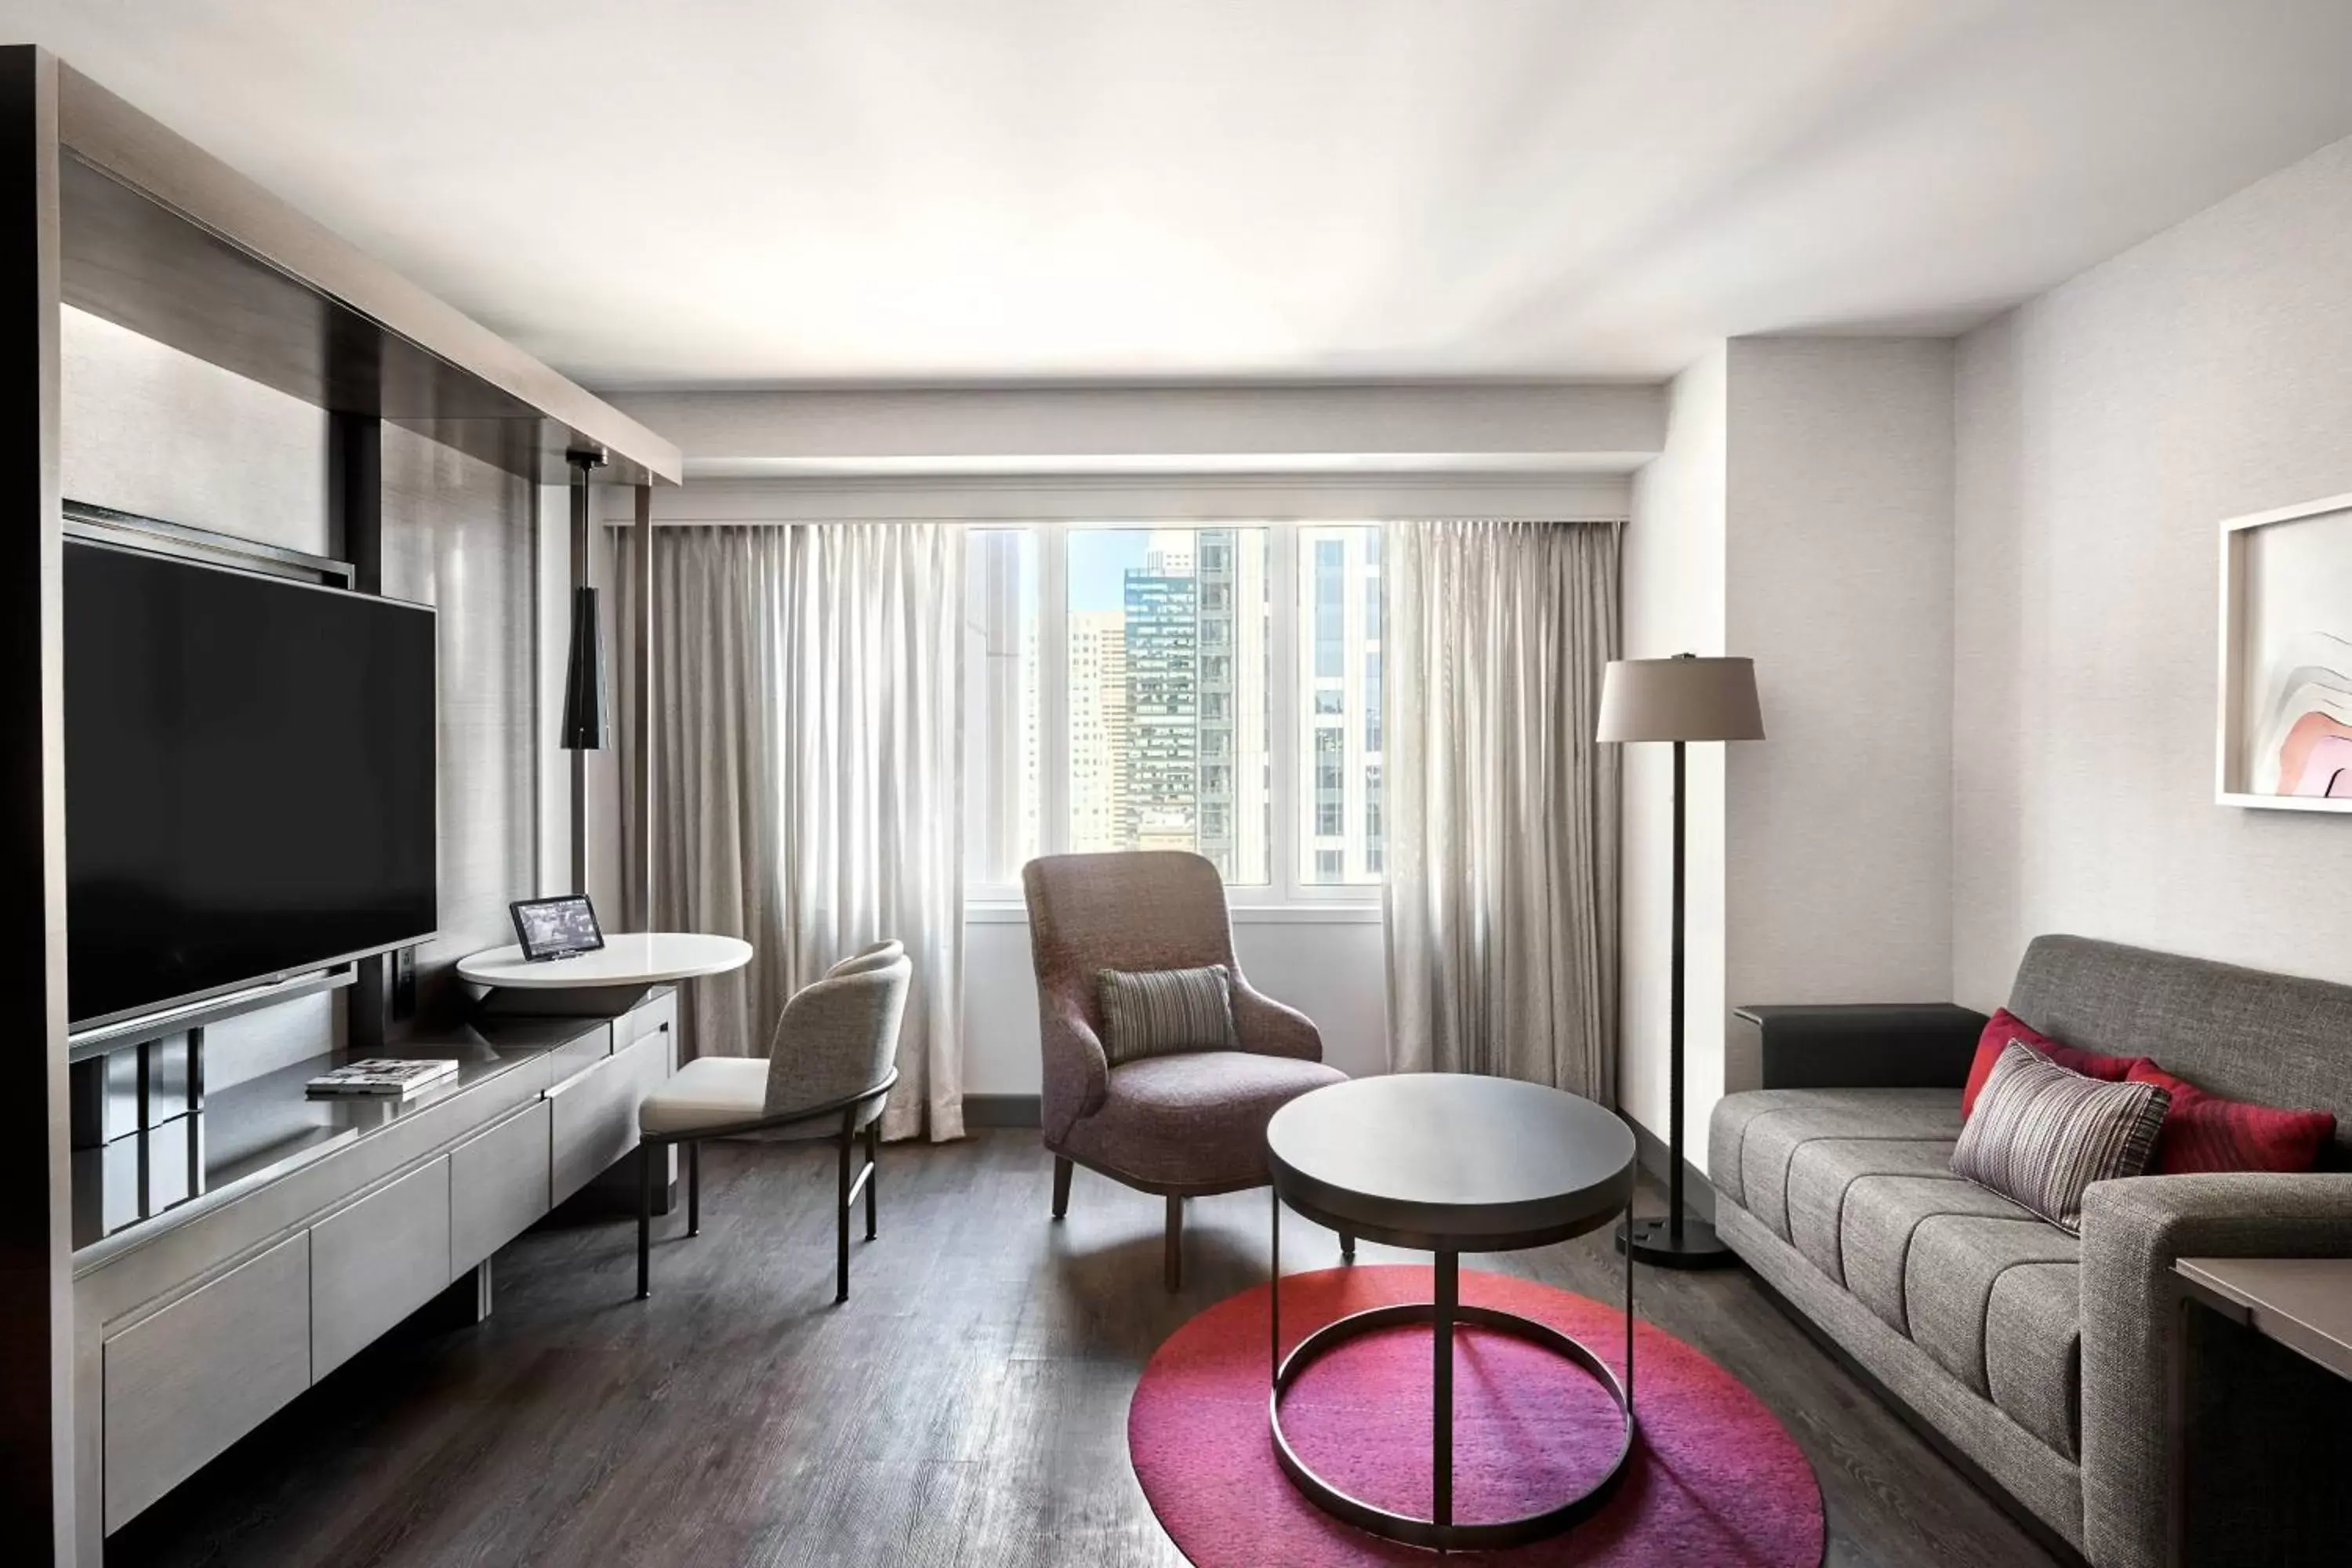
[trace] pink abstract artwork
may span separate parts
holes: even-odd
[[[2237,782],[2224,784],[2249,805],[2263,798],[2352,804],[2352,509],[2337,499],[2238,523],[2229,566],[2233,577],[2229,632],[2235,650],[2224,661],[2238,673],[2231,741],[2237,748],[2231,770]]]

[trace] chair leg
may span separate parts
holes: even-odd
[[[1356,1258],[1356,1237],[1352,1232],[1341,1231],[1339,1235],[1341,1256],[1344,1262],[1352,1263]]]
[[[691,1237],[699,1236],[698,1206],[699,1186],[699,1141],[691,1141],[687,1143],[688,1169],[688,1235]]]
[[[838,1196],[836,1208],[837,1228],[837,1279],[836,1305],[848,1300],[850,1223],[852,1173],[851,1167],[855,1133],[845,1123],[838,1140]]]
[[[656,1145],[649,1142],[640,1142],[640,1196],[637,1241],[637,1300],[646,1300],[649,1295],[649,1237],[653,1202],[655,1153]]]
[[[1166,1222],[1164,1264],[1165,1288],[1171,1292],[1180,1291],[1181,1285],[1181,1253],[1183,1203],[1182,1197],[1171,1194],[1166,1200]]]
[[[878,1231],[878,1154],[880,1144],[880,1119],[878,1115],[866,1128],[866,1166],[865,1197],[866,1227],[866,1239],[870,1242],[877,1238]]]
[[[1056,1221],[1066,1218],[1074,1169],[1073,1162],[1067,1158],[1056,1155],[1054,1160],[1052,1216]]]

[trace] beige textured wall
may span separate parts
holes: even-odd
[[[1950,956],[1953,467],[1952,349],[1948,340],[1738,339],[1730,345],[1727,648],[1755,658],[1768,740],[1708,749],[1726,752],[1727,1004],[1945,1000]],[[1755,1063],[1732,1063],[1729,1088],[1755,1087]]]
[[[1985,1007],[2001,1000],[2025,942],[2037,932],[2064,931],[2352,982],[2352,822],[2342,817],[2221,807],[2213,803],[2218,522],[2231,516],[2352,489],[2352,139],[2315,153],[1961,340],[1958,354],[1956,579],[1954,987],[1958,1001]]]

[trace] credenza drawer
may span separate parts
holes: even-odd
[[[450,1159],[443,1155],[314,1226],[310,1233],[311,1363],[314,1381],[325,1375],[440,1292],[451,1279]]]
[[[644,1097],[668,1077],[671,1038],[667,1034],[656,1033],[643,1037],[605,1061],[551,1089],[551,1198],[560,1204],[636,1147],[638,1136],[637,1109]]]
[[[546,1214],[551,1206],[551,1102],[541,1100],[457,1147],[450,1153],[450,1270],[452,1277],[469,1269]]]
[[[617,1052],[646,1036],[661,1032],[677,1033],[677,994],[675,990],[669,990],[649,999],[613,1021],[614,1048]]]
[[[103,1342],[105,1528],[111,1532],[310,1385],[311,1368],[309,1233],[298,1233]]]

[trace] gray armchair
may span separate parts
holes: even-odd
[[[867,1241],[878,1232],[877,1173],[880,1118],[898,1076],[895,1057],[912,969],[898,942],[874,943],[832,967],[824,977],[793,995],[779,1019],[768,1058],[707,1057],[690,1061],[642,1102],[639,1114],[643,1174],[640,1197],[637,1297],[648,1297],[652,1199],[657,1152],[671,1144],[684,1144],[688,1159],[688,1236],[699,1235],[698,1150],[701,1139],[762,1131],[788,1140],[834,1138],[838,1145],[837,1303],[848,1297],[850,1213],[863,1193]],[[866,1162],[853,1177],[853,1151],[862,1132]]]
[[[1041,1011],[1044,1142],[1055,1158],[1054,1217],[1065,1216],[1074,1164],[1167,1199],[1164,1273],[1171,1291],[1181,1287],[1183,1199],[1265,1184],[1265,1130],[1275,1110],[1304,1091],[1344,1080],[1345,1075],[1321,1063],[1320,1034],[1307,1017],[1253,990],[1235,962],[1223,884],[1213,865],[1195,854],[1150,851],[1048,857],[1030,862],[1023,871]],[[1238,1050],[1188,1052],[1109,1066],[1100,1041],[1097,976],[1104,969],[1143,972],[1221,965],[1229,971]]]

